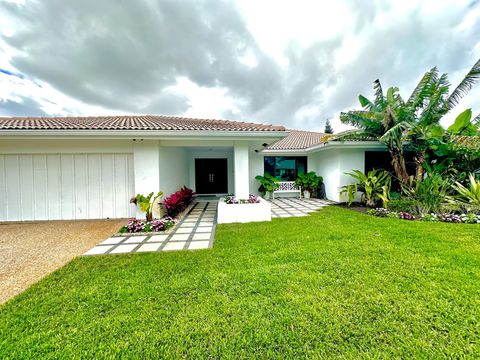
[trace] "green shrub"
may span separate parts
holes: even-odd
[[[391,177],[388,172],[374,169],[365,174],[359,170],[353,170],[352,173],[344,173],[351,176],[355,181],[355,183],[343,186],[340,191],[340,195],[347,194],[347,201],[349,206],[355,199],[357,193],[361,193],[361,201],[370,207],[374,207],[377,203],[381,201],[384,208],[389,200],[391,181]]]
[[[397,200],[392,200],[388,202],[387,207],[390,211],[395,212],[406,212],[411,213],[418,214],[418,209],[420,205],[418,201],[413,199],[402,198]]]
[[[416,201],[414,213],[420,215],[434,212],[438,212],[442,205],[446,203],[448,198],[448,192],[451,187],[451,183],[438,174],[430,173],[428,176],[421,180],[417,180],[411,176],[408,184],[402,185],[402,191],[405,197],[411,200],[415,200]]]

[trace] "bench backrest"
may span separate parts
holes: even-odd
[[[278,182],[279,186],[275,191],[276,192],[286,192],[301,191],[301,189],[295,185],[295,181],[281,181],[283,182]]]

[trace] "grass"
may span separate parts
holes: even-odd
[[[0,358],[58,357],[63,358],[124,357],[129,358],[165,357],[225,358],[366,357],[472,357],[480,354],[480,225],[412,222],[372,217],[345,209],[330,207],[307,218],[276,219],[269,223],[218,226],[215,249],[190,252],[156,253],[78,258],[38,283],[0,308]]]

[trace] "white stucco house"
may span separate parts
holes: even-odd
[[[293,177],[300,171],[314,171],[324,178],[327,197],[332,200],[339,200],[339,187],[351,181],[344,173],[353,169],[364,169],[373,155],[384,150],[381,144],[374,142],[322,142],[323,134],[308,131],[288,130],[280,126],[222,120],[195,119],[169,116],[107,116],[103,117],[29,118],[0,118],[0,221],[121,218],[134,216],[135,211],[128,200],[135,194],[162,190],[167,196],[185,185],[200,194],[216,194],[235,193],[238,198],[246,198],[250,193],[257,194],[259,185],[253,177],[268,172],[286,179]]]

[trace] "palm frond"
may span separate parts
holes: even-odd
[[[421,124],[428,125],[433,123],[437,123],[440,119],[445,113],[445,109],[444,102],[445,97],[448,93],[449,86],[448,75],[443,73],[438,79],[435,84],[432,84],[432,94],[428,98],[428,104],[423,110],[420,116],[419,123]]]
[[[359,129],[366,130],[370,132],[380,134],[382,125],[381,124],[381,113],[372,112],[368,111],[351,111],[347,112],[342,112],[340,115],[340,119],[342,123],[350,125],[355,127]]]
[[[329,141],[346,141],[350,140],[363,141],[368,141],[377,140],[378,138],[376,135],[364,130],[349,130],[344,132],[340,133],[334,135],[329,138]]]
[[[463,79],[450,95],[447,100],[446,104],[448,111],[455,107],[459,102],[475,85],[480,79],[480,58],[473,66]]]
[[[375,100],[374,103],[376,106],[377,107],[382,107],[383,103],[384,105],[385,100],[383,92],[382,86],[379,79],[376,79],[373,83],[373,87],[375,96]]]
[[[425,99],[431,94],[432,83],[436,83],[438,79],[438,71],[437,67],[434,67],[427,72],[426,72],[416,87],[413,91],[406,103],[406,105],[412,109],[415,112],[419,106],[423,104]]]

